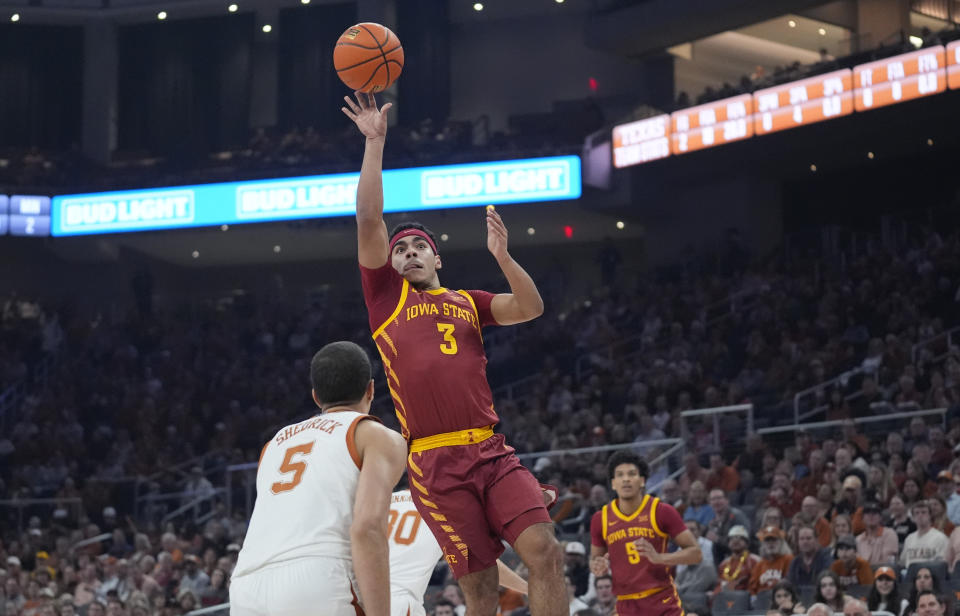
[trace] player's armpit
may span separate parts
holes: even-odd
[[[498,558],[497,563],[499,579],[499,584],[504,587],[524,594],[528,594],[528,583],[518,574],[512,570]]]
[[[353,519],[350,531],[353,562],[366,614],[370,616],[388,616],[390,607],[389,588],[389,551],[387,541],[390,495],[405,466],[406,456],[406,443],[399,434],[375,422],[367,420],[359,422],[355,431],[355,445],[361,461],[361,467],[353,510]]]

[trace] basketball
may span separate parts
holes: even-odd
[[[400,75],[404,62],[404,53],[400,41],[390,29],[378,23],[360,23],[348,28],[339,38],[334,49],[334,66],[340,79],[351,89],[371,93],[381,92],[390,86]]]

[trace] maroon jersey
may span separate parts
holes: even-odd
[[[660,591],[673,588],[672,568],[665,565],[656,565],[644,558],[634,544],[635,540],[642,538],[650,542],[658,552],[666,553],[670,539],[687,530],[686,526],[675,508],[648,494],[644,496],[638,509],[629,516],[624,515],[618,510],[616,498],[593,515],[591,522],[591,541],[594,546],[607,548],[609,556],[614,593],[621,598],[637,595],[648,596]]]
[[[494,294],[483,291],[451,291],[444,288],[420,292],[413,288],[388,262],[380,268],[371,269],[360,266],[364,297],[368,312],[370,327],[384,365],[387,381],[404,436],[410,440],[438,434],[494,425],[500,421],[493,408],[492,395],[486,377],[486,360],[481,331],[482,326],[497,325],[489,308]]]

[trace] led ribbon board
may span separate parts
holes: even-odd
[[[51,232],[55,236],[125,232],[351,215],[355,214],[358,173],[259,181],[222,183],[154,189],[57,196],[53,199]],[[393,212],[440,209],[478,205],[577,199],[581,194],[581,164],[578,156],[555,157],[392,170],[383,172],[384,212]]]

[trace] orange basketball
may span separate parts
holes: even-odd
[[[347,29],[338,39],[334,52],[334,66],[340,79],[351,89],[366,92],[381,92],[390,86],[400,75],[404,62],[404,53],[400,42],[396,36],[389,28],[377,23],[359,23]]]

